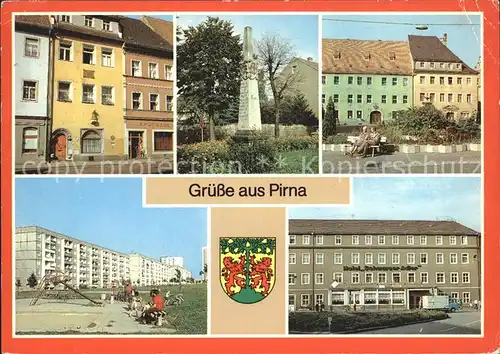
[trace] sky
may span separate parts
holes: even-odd
[[[476,177],[405,177],[401,178],[387,177],[353,178],[353,199],[351,206],[315,208],[289,208],[289,218],[310,219],[375,219],[398,220],[433,220],[452,219],[476,231],[481,231],[481,179]]]
[[[474,68],[481,53],[481,15],[355,15],[337,15],[335,16],[323,16],[322,25],[322,38],[328,38],[370,40],[398,40],[407,41],[409,34],[442,37],[445,32],[448,36],[448,47],[470,67]],[[366,21],[397,22],[428,25],[428,30],[418,30],[413,26],[408,25],[380,24],[331,21],[331,19]]]
[[[318,62],[318,17],[309,15],[247,15],[225,16],[216,16],[221,19],[226,20],[230,20],[233,24],[236,33],[242,35],[246,26],[252,27],[253,40],[259,40],[264,33],[276,34],[292,43],[296,56],[305,59],[312,57],[314,61]],[[177,25],[183,28],[190,26],[195,26],[207,19],[207,16],[200,16],[182,15],[177,17]]]
[[[193,278],[199,278],[199,273],[202,268],[202,249],[207,243],[207,217],[206,208],[173,208],[163,209],[142,207],[142,180],[134,178],[82,178],[25,178],[15,180],[15,226],[38,226],[117,251],[125,253],[138,253],[154,258],[165,256],[183,256],[185,265],[193,274]]]

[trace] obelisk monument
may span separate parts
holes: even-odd
[[[252,28],[248,26],[244,28],[243,49],[243,61],[241,71],[240,98],[239,104],[238,129],[236,135],[241,136],[250,135],[254,132],[262,130],[258,87],[258,71],[256,62],[253,51],[252,34]]]

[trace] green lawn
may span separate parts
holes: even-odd
[[[309,149],[305,150],[299,150],[280,152],[278,153],[278,157],[281,156],[281,160],[283,163],[281,167],[282,168],[278,168],[278,173],[287,174],[317,174],[319,170],[319,159],[318,157],[319,153],[319,149]]]

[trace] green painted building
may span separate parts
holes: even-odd
[[[409,49],[408,43],[400,41],[372,41],[341,39],[323,39],[322,100],[325,108],[330,96],[334,100],[338,114],[338,125],[353,125],[380,124],[391,119],[395,111],[406,109],[413,106],[413,91],[412,60]]]

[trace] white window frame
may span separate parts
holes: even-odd
[[[159,73],[159,66],[158,62],[148,62],[148,78],[153,79],[158,79],[160,78]],[[152,75],[152,71],[151,69],[153,65],[155,69],[154,72],[153,70],[154,75]]]
[[[296,243],[296,236],[294,235],[289,235],[289,245],[295,245]]]
[[[449,260],[450,264],[458,264],[458,254],[456,253],[450,253],[449,256]],[[455,256],[455,258],[453,261],[453,257],[451,256]]]
[[[408,272],[407,275],[407,283],[412,284],[416,283],[416,273],[414,272]],[[410,281],[410,275],[413,275],[413,281]]]
[[[415,245],[415,243],[414,236],[411,235],[407,235],[407,245]]]
[[[58,55],[58,60],[72,62],[73,60],[73,50],[74,46],[72,41],[60,40],[59,43],[58,50],[59,48]],[[70,54],[68,59],[61,59],[61,50],[65,51],[64,52],[64,58],[66,54]]]
[[[337,265],[342,265],[343,263],[343,254],[341,253],[334,253],[333,257],[334,259],[334,264]],[[340,262],[337,262],[337,256],[339,256],[340,254]]]
[[[421,235],[420,238],[420,245],[427,245],[427,236],[425,235]]]
[[[460,279],[459,274],[458,272],[451,272],[450,275],[450,283],[453,284],[458,284]],[[456,280],[454,281],[453,277],[454,278],[455,276]]]
[[[37,154],[38,152],[39,138],[40,133],[39,128],[30,126],[31,127],[24,127],[22,131],[22,154]],[[35,146],[31,149],[32,148],[26,148],[27,142],[29,141],[32,143],[29,145],[33,145]],[[31,135],[27,134],[29,131],[34,132],[36,132],[36,137],[35,134]]]
[[[113,86],[105,85],[101,85],[101,103],[102,105],[111,106],[115,104],[115,89]],[[111,88],[111,103],[104,103],[104,89],[108,89],[106,88]]]
[[[82,52],[82,64],[85,65],[95,65],[96,61],[96,48],[94,45],[84,44],[83,43]],[[85,57],[85,53],[90,53],[90,48],[92,48],[92,52],[91,61],[90,63],[85,63],[84,59]]]
[[[428,253],[424,252],[422,253],[420,253],[419,258],[419,264],[428,264],[429,260],[429,258]],[[423,262],[422,261],[422,255],[425,255],[425,263]]]
[[[305,245],[309,245],[310,243],[310,235],[302,235],[302,244]]]
[[[160,95],[157,93],[149,93],[149,103],[148,110],[153,111],[160,111]],[[153,101],[151,100],[152,96],[156,96],[157,100],[156,101],[156,109],[151,109],[151,105]]]
[[[443,236],[438,236],[440,235],[436,236],[436,245],[443,245]]]
[[[114,68],[114,49],[112,48],[105,47],[101,47],[101,65],[104,67]],[[109,55],[109,64],[111,65],[105,65],[105,59],[104,61],[105,56],[106,55],[106,59]],[[105,52],[109,52],[107,53],[105,54]]]
[[[335,235],[335,245],[342,245],[342,236],[340,235]]]
[[[324,273],[320,272],[322,273],[315,273],[314,280],[316,285],[323,285],[324,283],[325,278]],[[320,276],[321,277],[320,281],[318,281],[318,277]]]
[[[460,244],[463,245],[461,246],[468,245],[468,237],[466,236],[461,236],[460,240]]]
[[[452,235],[449,240],[450,245],[457,245],[457,240],[456,236]]]
[[[102,23],[101,29],[105,31],[111,31],[111,22],[107,20],[103,20]],[[108,26],[105,26],[106,25]]]
[[[343,273],[341,272],[334,272],[332,276],[332,280],[337,282],[339,283],[343,283]],[[337,275],[340,275],[339,279],[337,279]]]
[[[436,284],[446,284],[446,280],[445,273],[443,272],[436,272],[435,277]],[[442,282],[438,281],[439,274],[440,275],[444,276],[443,277],[443,281]]]
[[[36,59],[40,57],[40,40],[39,38],[26,36],[24,41],[23,56],[29,58]],[[37,43],[36,44],[29,47],[36,48],[36,55],[29,55],[27,50],[28,46],[28,41],[32,41]]]
[[[445,263],[444,260],[444,253],[436,253],[436,264],[440,264],[441,265]],[[439,256],[441,256],[441,262],[439,262]]]
[[[392,264],[399,265],[400,263],[400,255],[401,257],[400,253],[392,253],[391,258]],[[395,263],[394,258],[396,255],[397,260]]]
[[[96,84],[82,83],[82,103],[89,104],[96,104],[96,95],[97,97],[96,89]],[[84,88],[85,86],[92,87],[92,101],[85,101],[85,92]]]
[[[365,264],[368,265],[372,265],[373,263],[373,253],[365,253]],[[367,256],[370,256],[371,260],[370,259],[369,261]]]
[[[365,283],[368,284],[373,284],[374,282],[374,276],[373,272],[366,272],[365,275]],[[371,281],[368,280],[368,276],[371,276]]]
[[[385,265],[387,261],[387,257],[386,253],[378,253],[377,257],[377,261],[379,262],[376,262],[380,265]],[[383,262],[381,261],[383,258]]]
[[[301,294],[300,303],[301,307],[307,307],[311,306],[310,298],[310,294]]]
[[[61,15],[59,19],[61,21],[59,22],[67,23],[71,23],[72,21],[72,16],[70,15]],[[67,21],[64,20],[67,19]]]
[[[399,235],[394,235],[390,238],[392,239],[392,244],[395,245],[399,245]]]
[[[419,275],[420,283],[424,284],[428,284],[429,282],[429,277],[428,272],[421,272]],[[424,278],[423,275],[425,275],[425,281],[422,279]]]
[[[373,243],[373,239],[372,235],[366,235],[365,238],[365,245],[372,245]]]
[[[70,81],[61,80],[57,82],[57,100],[61,102],[73,102],[73,83]],[[65,84],[69,84],[68,93],[68,98],[67,100],[61,99],[59,94],[60,92],[60,85],[61,83]]]
[[[412,252],[406,254],[407,258],[406,263],[410,265],[411,264],[416,264],[416,254]],[[411,261],[410,256],[413,256],[413,261]]]
[[[463,264],[469,264],[470,262],[469,253],[461,253],[460,258],[461,256],[460,261],[460,263]],[[466,257],[466,262],[463,261],[464,257],[465,255]]]
[[[316,253],[315,254],[315,264],[320,265],[324,264],[324,253],[320,252]],[[321,258],[318,258],[319,257]]]
[[[470,272],[462,272],[462,276],[461,279],[462,283],[466,284],[470,284]],[[464,281],[464,276],[467,276],[467,281]]]
[[[351,243],[352,241],[352,245],[359,245],[359,235],[352,235],[352,236],[351,239],[352,237]]]
[[[292,252],[294,253],[289,253],[289,264],[291,265],[295,265],[296,263],[296,253]],[[293,258],[293,262],[292,260]]]
[[[301,256],[301,264],[306,265],[312,264],[311,263],[311,257],[310,253],[302,253]],[[306,255],[308,258],[307,262],[305,261]]]
[[[296,281],[297,277],[296,273],[289,273],[288,278],[288,285],[291,286],[296,285]]]
[[[360,273],[358,272],[352,272],[351,275],[351,284],[360,284]],[[357,276],[357,280],[355,283],[354,278],[356,276]]]
[[[300,284],[303,285],[309,285],[310,283],[310,273],[301,273],[300,276]]]
[[[87,27],[93,27],[94,25],[94,18],[90,16],[84,16],[84,25]],[[89,25],[87,21],[89,21],[90,24]]]
[[[316,239],[315,244],[318,245],[323,245],[324,241],[323,235],[315,235]]]
[[[360,253],[351,253],[351,264],[355,265],[359,265],[360,263]],[[356,257],[357,259],[357,260],[355,259]]]
[[[131,94],[131,105],[130,109],[133,110],[143,110],[143,93],[139,91],[133,91]],[[134,108],[134,94],[139,94],[139,106],[138,108]]]
[[[172,81],[174,81],[174,76],[173,65],[167,64],[164,65],[165,75],[165,80]],[[167,68],[170,68],[168,71]]]
[[[24,102],[37,102],[38,100],[38,81],[36,80],[22,80],[22,96],[21,94],[22,99],[20,99]],[[30,82],[28,83],[33,83],[35,84],[34,89],[34,98],[31,98],[32,89],[33,89],[30,85],[29,89],[29,93],[27,98],[24,97],[24,93],[26,85],[24,84],[26,83]]]
[[[143,61],[139,60],[132,59],[131,62],[131,71],[130,73],[132,77],[143,77],[142,70],[142,62]],[[134,75],[134,63],[139,63],[138,68],[138,75]]]
[[[396,284],[401,284],[402,282],[401,272],[392,272],[391,283]],[[399,282],[395,282],[394,279],[395,275],[398,275],[399,277]]]
[[[378,235],[377,240],[378,238],[378,245],[384,245],[386,244],[385,239],[385,235]]]
[[[378,272],[377,275],[377,282],[381,284],[386,284],[387,282],[387,273],[385,272]],[[381,277],[383,275],[383,280],[382,282]]]

